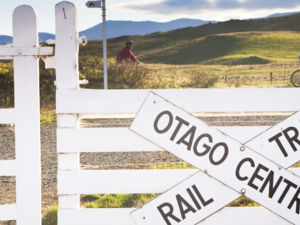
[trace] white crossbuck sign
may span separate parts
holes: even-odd
[[[189,225],[198,223],[223,208],[228,204],[243,195],[255,201],[293,224],[300,225],[300,177],[286,169],[300,160],[300,151],[296,151],[300,144],[299,130],[300,126],[300,113],[296,113],[287,119],[254,138],[243,145],[234,139],[216,129],[210,127],[200,120],[154,93],[150,92],[131,126],[131,130],[165,149],[201,170],[170,189],[142,207],[132,212],[131,216],[138,225],[165,225],[182,224]]]

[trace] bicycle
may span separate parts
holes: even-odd
[[[300,69],[295,70],[293,73],[292,73],[290,77],[290,81],[293,85],[295,87],[300,87]],[[299,59],[299,63],[300,61],[300,53],[298,57]]]
[[[291,76],[290,79],[290,80],[294,87],[300,87],[300,71],[299,69],[295,71],[294,71]]]

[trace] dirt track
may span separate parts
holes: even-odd
[[[146,167],[150,164],[158,164],[166,162],[176,162],[181,160],[166,152],[157,152],[135,153],[89,153],[81,154],[81,165],[82,169],[111,169],[134,168],[142,168]],[[56,186],[57,163],[56,150],[56,124],[45,124],[41,126],[42,164],[42,202],[43,210],[56,203],[57,203]],[[283,120],[288,115],[254,116],[224,116],[218,117],[210,116],[200,117],[210,125],[219,126],[231,126],[235,125],[240,126],[271,126]],[[14,127],[0,127],[0,160],[10,159],[14,159]],[[0,177],[0,204],[10,204],[15,203],[15,177]],[[93,121],[84,121],[81,126],[96,127],[106,127],[110,126],[117,127],[126,127],[130,126],[132,119],[120,119],[116,120],[106,119],[101,120]]]

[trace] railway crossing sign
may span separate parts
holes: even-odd
[[[272,127],[256,137],[244,144],[276,163],[285,168],[287,168],[296,163],[300,160],[300,112],[297,112],[285,120]]]
[[[216,209],[221,209],[236,199],[240,197],[240,194],[234,191],[230,188],[205,174],[199,171],[190,177],[186,179],[145,205],[140,209],[134,211],[131,215],[137,224],[145,225],[162,224],[172,224],[172,222],[178,223],[181,225],[189,225],[194,224],[216,212]]]
[[[131,215],[138,224],[165,224],[169,225],[176,224],[194,224],[204,219],[241,195],[245,195],[293,224],[300,225],[300,178],[286,169],[292,162],[300,160],[294,156],[298,154],[297,148],[300,143],[298,136],[300,114],[298,113],[243,145],[225,134],[208,126],[203,122],[159,96],[151,92],[144,103],[131,126],[131,130],[146,138],[194,166],[204,173],[202,177],[202,185],[193,180],[193,176],[174,187],[143,207],[134,211]],[[205,189],[206,183],[211,183],[219,187],[226,189],[227,193],[220,197],[216,191],[210,192]],[[209,204],[204,205],[199,196]],[[276,155],[268,152],[269,151],[277,151]],[[282,164],[280,158],[285,159]],[[232,197],[227,199],[227,195]],[[261,148],[265,151],[260,152]]]

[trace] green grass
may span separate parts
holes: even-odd
[[[152,200],[160,194],[112,194],[102,195],[94,194],[92,195],[83,195],[81,198],[82,207],[87,208],[121,208],[140,207],[148,202]],[[196,168],[185,162],[177,162],[175,163],[165,163],[153,165],[148,169],[194,169]],[[241,197],[230,204],[229,207],[259,206],[258,204],[249,199],[245,197]]]
[[[300,162],[296,163],[296,164],[291,167],[293,168],[299,168],[300,166]]]
[[[141,50],[141,53],[137,56],[142,60],[157,63],[162,62],[166,64],[197,64],[206,63],[217,64],[215,63],[227,64],[226,59],[230,59],[233,61],[239,59],[245,59],[238,64],[264,64],[270,62],[291,62],[297,60],[300,49],[300,33],[292,32],[245,32],[241,33],[217,34],[189,40],[183,40],[175,42],[175,44],[161,46],[157,48],[146,51]],[[253,60],[258,57],[261,60]],[[225,59],[225,63],[221,61]]]
[[[300,33],[292,32],[248,32],[244,33],[240,33],[228,34],[239,40],[233,50],[224,56],[224,58],[231,58],[233,59],[238,58],[242,58],[254,56],[273,62],[291,62],[297,60],[300,49]]]
[[[41,124],[47,124],[56,122],[56,112],[54,108],[41,108],[40,119]]]
[[[228,207],[256,207],[260,206],[259,204],[244,196],[243,196],[239,198],[233,202],[228,205]]]
[[[86,202],[82,205],[82,207],[87,208],[125,208],[140,207],[146,203],[150,201],[157,196],[159,195],[157,194],[109,194],[105,195],[98,195],[98,199],[94,201],[90,201]],[[85,196],[82,197],[85,198]]]
[[[57,205],[54,206],[49,209],[44,213],[43,212],[42,221],[42,225],[57,225]]]
[[[150,168],[153,169],[195,169],[195,167],[191,166],[191,165],[185,162],[179,162],[175,163],[164,163],[152,165]]]

